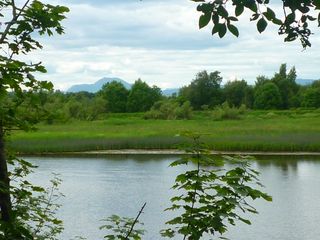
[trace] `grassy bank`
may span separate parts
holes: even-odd
[[[320,111],[251,111],[238,120],[213,121],[211,112],[196,112],[192,120],[144,120],[141,114],[111,114],[105,120],[95,121],[71,121],[66,123],[50,125],[40,124],[37,132],[16,132],[10,137],[9,144],[14,150],[23,153],[60,152],[115,149],[167,149],[174,148],[176,144],[187,140],[178,134],[185,131],[192,131],[204,134],[203,138],[214,150],[247,151],[320,151]]]

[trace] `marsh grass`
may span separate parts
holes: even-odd
[[[320,110],[296,110],[294,111],[250,111],[238,120],[213,121],[211,111],[195,112],[192,120],[143,120],[143,114],[111,114],[105,120],[95,121],[72,121],[67,123],[51,125],[42,124],[38,125],[38,131],[32,132],[16,132],[10,138],[8,144],[15,150],[21,153],[66,152],[98,150],[117,149],[174,149],[178,143],[182,143],[187,140],[178,134],[187,131],[198,132],[205,135],[205,140],[213,150],[244,151],[320,151]]]

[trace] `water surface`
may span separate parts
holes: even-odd
[[[104,233],[97,229],[103,224],[100,220],[114,214],[131,217],[135,217],[144,202],[148,202],[141,219],[145,224],[146,234],[144,239],[160,239],[159,230],[164,227],[164,222],[170,218],[170,214],[162,211],[170,205],[169,198],[174,194],[170,189],[176,175],[186,169],[186,167],[173,168],[167,167],[177,156],[136,156],[124,155],[122,156],[114,156],[91,158],[70,157],[66,158],[59,157],[32,157],[25,158],[40,167],[32,176],[33,182],[47,186],[51,172],[59,173],[63,181],[60,191],[67,196],[62,200],[62,205],[59,215],[64,221],[65,230],[60,238],[66,240],[76,236],[83,236],[90,240],[102,239]],[[260,178],[265,186],[264,191],[273,196],[273,202],[269,203],[261,200],[255,201],[254,205],[261,214],[249,216],[253,223],[250,227],[240,223],[235,227],[230,228],[227,237],[236,240],[312,240],[319,239],[320,233],[320,159],[315,157],[310,158],[302,157],[260,157],[259,161],[253,162],[253,167],[262,173]]]

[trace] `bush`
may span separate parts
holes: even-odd
[[[191,105],[189,101],[187,101],[180,105],[179,103],[173,100],[162,100],[164,101],[159,101],[155,103],[152,107],[150,111],[146,112],[144,116],[145,119],[162,119],[166,120],[185,119],[190,119],[192,114],[192,109]]]
[[[275,83],[268,82],[258,87],[255,93],[254,108],[259,109],[263,109],[267,110],[272,109],[279,109],[281,106],[281,95],[278,87]]]
[[[246,113],[247,109],[245,105],[241,105],[240,108],[232,107],[229,106],[228,102],[224,102],[221,106],[215,108],[213,112],[213,119],[216,120],[223,120],[228,119],[230,120],[235,119],[233,120],[239,119],[242,117],[240,116]]]

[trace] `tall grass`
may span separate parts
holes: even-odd
[[[89,122],[83,121],[75,121],[63,124],[49,125],[42,124],[38,126],[39,130],[35,132],[16,132],[10,138],[8,144],[15,150],[22,153],[65,152],[116,149],[172,149],[177,144],[186,141],[183,137],[179,136],[180,132],[189,131],[198,132],[204,134],[204,140],[215,150],[250,151],[320,151],[320,111],[295,110],[297,111],[275,111],[271,112],[261,111],[251,111],[247,113],[239,120],[233,120],[213,121],[211,111],[195,112],[193,120],[144,120],[141,114],[115,114],[110,116],[105,120]]]

